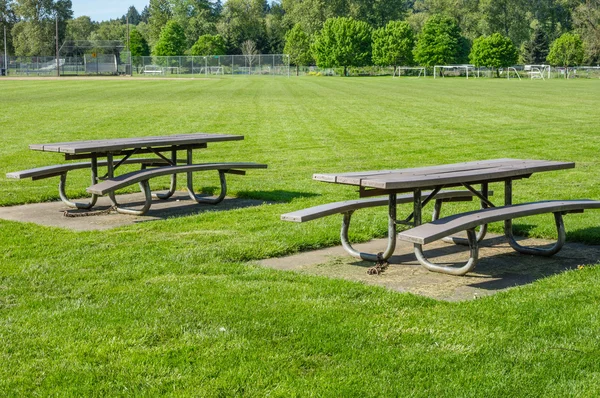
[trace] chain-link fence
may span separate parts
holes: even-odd
[[[118,55],[108,54],[86,54],[82,56],[62,57],[57,60],[55,57],[8,57],[8,68],[4,66],[5,61],[3,57],[0,61],[0,69],[6,69],[8,74],[14,76],[57,76],[57,64],[61,75],[128,75],[150,77],[193,77],[198,76],[241,75],[290,76],[289,56],[281,54],[273,55],[254,55],[250,56],[238,55],[210,56],[183,56],[161,57],[157,56],[139,57],[129,57],[128,53],[124,52]]]
[[[132,58],[132,72],[133,76],[178,77],[210,76],[229,75],[255,75],[290,76],[289,56],[281,54],[270,55],[233,55],[211,56],[181,56],[163,57],[153,56]]]

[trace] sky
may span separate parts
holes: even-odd
[[[128,8],[132,5],[141,13],[145,6],[149,5],[149,0],[72,0],[72,9],[74,14],[74,18],[85,15],[90,17],[93,21],[99,21],[119,18],[127,13]]]

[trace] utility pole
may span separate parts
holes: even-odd
[[[58,24],[58,11],[56,11],[56,57],[57,77],[60,77],[60,72],[59,53],[59,47]]]
[[[6,30],[6,26],[4,23],[4,64],[5,74],[8,75],[8,67],[7,48],[7,43]]]
[[[129,56],[129,68],[130,74],[132,77],[132,60],[130,48],[130,40],[129,21],[129,13],[128,11],[126,20],[127,22],[127,49]]]

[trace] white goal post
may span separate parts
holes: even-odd
[[[434,68],[434,80],[437,76],[437,71],[438,69],[443,70],[465,70],[467,80],[468,78],[469,80],[469,71],[471,71],[473,76],[475,72],[475,68],[474,65],[462,64],[464,65],[435,65]],[[441,76],[444,77],[444,75]]]
[[[411,70],[418,70],[419,72],[418,76],[416,77],[421,77],[422,74],[425,78],[427,76],[426,73],[426,68],[424,67],[410,67],[398,66],[394,71],[393,75],[394,79],[396,76],[396,72],[398,73],[397,76],[400,77],[402,72],[402,71]]]

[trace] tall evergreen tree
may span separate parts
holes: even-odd
[[[549,50],[549,41],[548,36],[541,28],[537,27],[532,34],[531,39],[523,43],[521,54],[522,62],[526,64],[541,64],[545,63]]]

